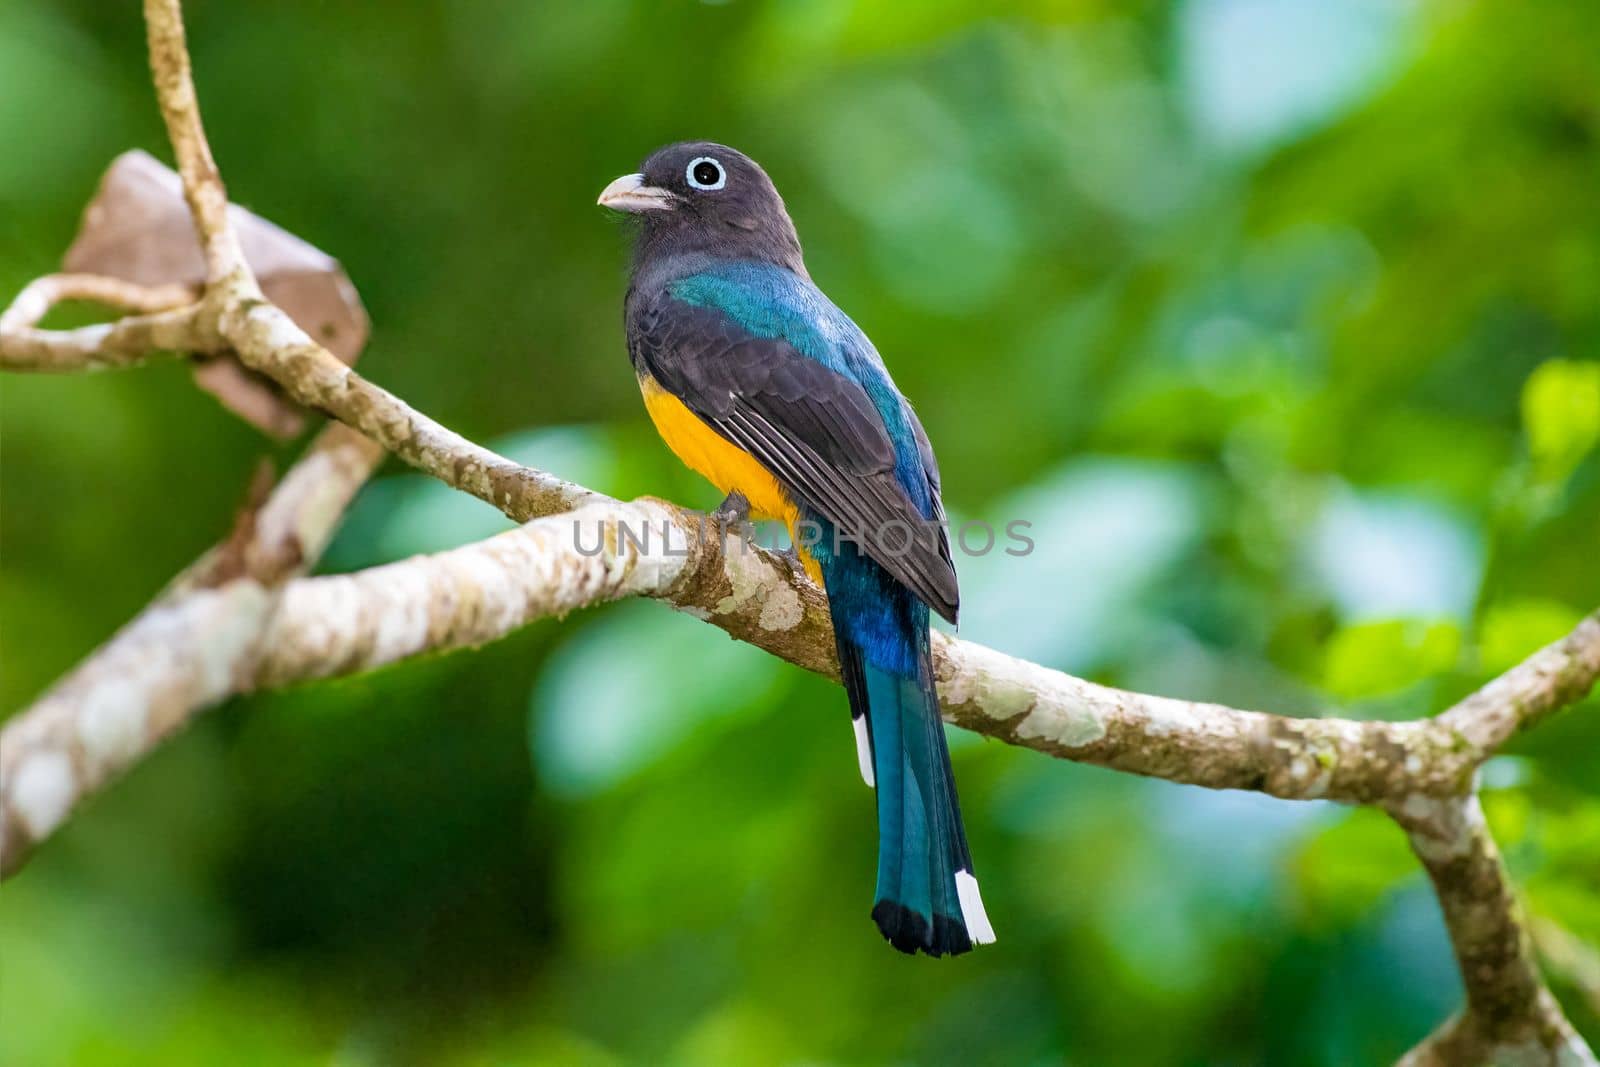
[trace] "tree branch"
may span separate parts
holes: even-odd
[[[1593,1058],[1540,978],[1524,920],[1502,860],[1487,827],[1476,793],[1467,796],[1435,797],[1416,795],[1385,804],[1390,814],[1407,832],[1413,851],[1424,866],[1438,897],[1466,990],[1466,1007],[1400,1061],[1410,1067],[1446,1067],[1459,1064],[1593,1063]]]
[[[152,749],[195,711],[235,691],[358,671],[430,651],[485,643],[533,619],[631,595],[654,596],[809,670],[837,673],[825,600],[800,570],[684,509],[655,499],[623,503],[496,455],[460,437],[350,370],[262,297],[228,220],[227,197],[200,124],[178,0],[145,0],[154,83],[207,265],[207,289],[199,305],[81,331],[36,331],[38,295],[25,292],[0,326],[0,352],[7,367],[34,369],[127,364],[146,346],[233,352],[301,403],[323,410],[427,473],[489,502],[527,525],[478,544],[345,576],[281,581],[304,564],[378,454],[373,444],[350,433],[337,447],[355,456],[337,490],[313,505],[284,503],[284,522],[263,513],[254,527],[199,567],[0,735],[0,874],[14,870],[27,848],[61,823],[81,798]],[[1381,804],[1404,826],[1439,895],[1469,995],[1466,1009],[1410,1055],[1410,1063],[1595,1062],[1538,977],[1508,880],[1473,793],[1475,769],[1512,736],[1586,694],[1600,673],[1600,612],[1436,719],[1405,723],[1289,718],[1109,689],[954,638],[935,639],[936,675],[948,719],[984,734],[1060,756],[1196,785]],[[140,310],[143,295],[119,293],[118,305]]]
[[[247,366],[277,381],[293,399],[355,427],[416,468],[490,503],[518,522],[567,510],[598,497],[591,491],[550,474],[519,465],[460,436],[353,371],[310,337],[281,309],[256,297],[225,303],[219,323],[220,333]]]
[[[356,573],[294,582],[287,594],[256,684],[270,686],[366,670],[429,652],[480,645],[538,619],[632,594],[657,598],[806,669],[838,677],[825,597],[788,560],[749,543],[697,513],[652,498],[625,504],[600,497],[575,513],[537,520],[477,544]],[[1294,718],[1108,688],[956,638],[935,635],[935,672],[947,720],[976,732],[1056,756],[1189,784],[1257,790],[1286,798],[1368,802],[1417,794],[1460,795],[1469,790],[1474,769],[1493,749],[1468,747],[1461,729],[1476,729],[1487,692],[1521,692],[1523,715],[1537,718],[1581,697],[1600,675],[1600,617],[1598,613],[1436,719],[1405,722]]]
[[[358,573],[294,582],[278,619],[258,684],[269,686],[366,670],[429,652],[481,645],[536,619],[633,594],[660,599],[794,664],[836,678],[838,671],[825,597],[788,559],[755,546],[696,512],[650,498],[626,504],[598,496],[575,513],[537,520],[483,542]],[[946,718],[957,726],[1051,755],[1194,785],[1255,790],[1286,798],[1370,802],[1415,794],[1460,795],[1470,790],[1474,771],[1495,749],[1470,745],[1463,730],[1478,733],[1488,693],[1517,691],[1522,716],[1534,720],[1581,698],[1600,676],[1600,611],[1436,719],[1405,722],[1296,718],[1107,688],[958,638],[935,634],[935,673]]]
[[[57,274],[41,277],[24,288],[0,316],[0,367],[10,370],[69,372],[105,367],[137,365],[159,350],[215,351],[219,345],[215,338],[204,338],[198,326],[199,312],[192,289],[179,285],[145,287],[114,278],[82,274]],[[41,330],[36,326],[55,305],[70,300],[91,301],[124,310],[144,313],[115,321],[68,330]]]
[[[172,587],[35,703],[6,722],[0,732],[0,878],[17,871],[33,847],[60,826],[82,800],[118,777],[201,711],[239,690],[252,676],[263,647],[263,637],[283,595],[284,581],[318,559],[348,502],[383,456],[380,447],[340,424],[325,429],[261,507],[240,517],[243,536],[231,539],[190,568]]]
[[[255,290],[255,281],[229,219],[226,190],[205,135],[193,80],[180,0],[145,0],[144,9],[151,69],[157,100],[175,156],[185,193],[203,249],[209,286],[218,286],[226,280],[242,289]]]
[[[1583,619],[1571,634],[1547,647],[1514,670],[1504,674],[1439,716],[1438,723],[1468,746],[1456,754],[1457,761],[1475,767],[1506,744],[1515,735],[1534,726],[1550,714],[1585,697],[1600,676],[1600,611]]]
[[[785,559],[753,545],[696,513],[656,499],[625,503],[599,497],[574,513],[540,519],[476,544],[346,575],[299,580],[287,587],[253,679],[241,679],[241,688],[270,687],[368,670],[410,657],[488,643],[540,618],[631,595],[655,597],[804,668],[838,677],[825,597]],[[1513,687],[1525,693],[1526,714],[1541,715],[1580,694],[1600,673],[1599,612],[1439,718],[1401,723],[1287,717],[1108,688],[942,634],[935,640],[935,672],[948,721],[980,733],[1060,757],[1188,784],[1257,790],[1286,798],[1371,802],[1420,794],[1457,796],[1469,789],[1473,770],[1488,751],[1466,750],[1462,735],[1444,721],[1483,703],[1483,693]],[[1540,686],[1533,681],[1558,676],[1565,684]]]

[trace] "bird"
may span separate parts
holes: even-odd
[[[681,461],[728,495],[717,513],[727,519],[764,518],[786,522],[799,560],[825,592],[856,738],[860,775],[876,792],[878,863],[872,917],[888,943],[906,954],[955,955],[995,940],[973,869],[936,695],[930,644],[930,611],[954,623],[960,602],[936,459],[925,430],[864,332],[817,287],[806,268],[797,231],[773,182],[755,160],[718,142],[690,141],[666,145],[604,188],[597,203],[637,220],[624,318],[628,349],[649,416],[660,436]]]

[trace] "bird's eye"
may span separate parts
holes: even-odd
[[[726,172],[717,160],[711,157],[697,157],[689,163],[686,169],[686,178],[691,187],[704,190],[715,190],[723,188],[726,182]]]

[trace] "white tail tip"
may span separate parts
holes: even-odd
[[[852,717],[855,735],[860,773],[866,785],[870,788],[875,788],[875,776],[869,735],[865,715]]]
[[[970,871],[960,870],[954,874],[962,916],[970,940],[975,944],[993,944],[997,940],[985,910],[981,897],[978,881]]]

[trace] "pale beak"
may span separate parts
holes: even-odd
[[[646,185],[643,174],[635,173],[617,178],[605,187],[598,199],[598,204],[614,210],[633,213],[671,209],[675,204],[676,196],[668,190]]]

